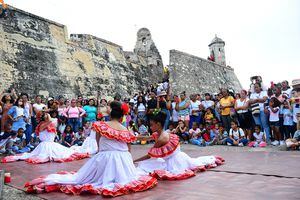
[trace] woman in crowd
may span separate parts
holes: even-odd
[[[1,100],[2,104],[2,110],[1,127],[1,132],[4,132],[4,128],[6,124],[12,122],[10,118],[8,116],[8,112],[13,105],[14,104],[14,100],[11,94],[4,94],[4,95]]]
[[[166,118],[165,127],[164,125],[164,130],[167,130],[168,128],[170,117],[171,102],[166,92],[164,91],[162,91],[157,97],[157,108],[166,113],[167,117]]]
[[[106,99],[102,99],[101,99],[99,104],[98,102],[98,113],[102,113],[102,117],[103,116],[105,121],[109,121],[109,117],[110,109],[108,103]]]
[[[193,123],[196,122],[198,125],[201,121],[200,105],[201,106],[200,100],[199,102],[196,97],[198,97],[194,94],[193,93],[190,97],[191,101],[190,102],[190,111],[191,109],[190,117],[189,128],[191,128]]]
[[[27,192],[43,192],[58,191],[77,195],[83,193],[99,194],[105,196],[117,196],[127,194],[131,192],[137,192],[146,190],[154,187],[157,183],[156,179],[148,175],[138,175],[130,153],[130,143],[136,140],[136,137],[124,127],[122,125],[120,121],[129,110],[119,102],[114,101],[111,104],[110,122],[96,122],[93,126],[97,133],[96,137],[99,142],[99,152],[81,167],[77,173],[66,172],[62,174],[53,174],[31,181],[26,184]]]
[[[183,121],[184,121],[186,127],[189,127],[189,123],[190,119],[189,115],[190,113],[190,102],[186,97],[185,91],[180,94],[180,98],[176,101],[176,110],[178,111],[179,119]]]
[[[26,129],[26,124],[25,119],[27,118],[26,113],[24,107],[23,99],[19,97],[16,101],[14,105],[8,112],[8,116],[12,122],[12,131],[13,131],[17,132],[19,129],[23,129],[24,132]]]
[[[94,122],[96,121],[97,111],[97,107],[95,105],[95,100],[93,99],[89,99],[88,101],[88,105],[85,105],[83,108],[83,109],[86,113],[86,117],[84,119],[85,122]]]
[[[63,113],[63,114],[68,120],[68,125],[71,125],[74,132],[77,132],[79,127],[80,127],[80,118],[85,115],[86,112],[81,108],[76,106],[76,100],[74,99],[71,100],[71,105],[67,108],[65,110]]]
[[[155,142],[154,146],[148,151],[148,154],[134,161],[134,162],[138,162],[138,169],[141,174],[147,174],[151,173],[153,177],[154,176],[160,179],[173,180],[179,180],[189,178],[195,176],[195,172],[200,171],[204,171],[208,167],[215,167],[225,161],[222,158],[214,156],[207,156],[195,158],[191,158],[186,154],[180,150],[180,145],[179,138],[175,134],[171,134],[163,130],[166,114],[160,111],[158,114],[152,116],[150,120],[150,127],[154,133],[153,133],[151,137],[141,136],[139,137],[142,139],[154,140]]]
[[[250,96],[249,105],[250,103],[252,111],[252,115],[256,125],[260,125],[262,127],[266,134],[266,139],[267,143],[269,143],[271,138],[270,137],[270,128],[268,124],[268,119],[266,113],[264,112],[265,104],[268,98],[267,92],[262,90],[260,83],[256,83],[255,85],[254,83],[254,94],[253,92]]]
[[[39,144],[31,153],[25,153],[13,156],[9,156],[2,158],[2,162],[6,163],[7,162],[13,162],[19,160],[24,160],[27,162],[34,164],[38,164],[47,162],[51,161],[60,162],[67,162],[75,160],[82,159],[88,157],[88,154],[82,154],[74,152],[74,151],[55,142],[54,141],[56,134],[56,129],[54,124],[51,119],[50,115],[44,112],[37,112],[37,120],[40,121],[39,125],[37,126],[36,133],[38,135],[41,142]]]
[[[230,114],[231,110],[232,107],[233,109],[234,103],[234,98],[231,96],[229,96],[229,91],[227,89],[223,89],[221,90],[223,98],[220,101],[221,119],[224,126],[227,132],[228,131],[229,133],[230,128],[231,118]]]
[[[135,109],[135,113],[136,113],[137,118],[136,122],[139,118],[140,119],[146,120],[146,116],[147,104],[144,96],[138,96],[137,99],[137,104]]]
[[[247,92],[246,90],[242,90],[240,93],[240,98],[235,101],[234,109],[236,110],[239,124],[242,129],[244,130],[246,134],[246,138],[249,140],[252,138],[251,133],[252,135],[252,130],[253,119],[251,114],[249,110],[249,100],[247,97]]]

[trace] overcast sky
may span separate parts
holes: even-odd
[[[136,33],[139,28],[146,27],[150,29],[153,39],[163,58],[164,64],[169,64],[169,49],[176,49],[204,58],[209,55],[208,44],[216,34],[226,42],[225,51],[227,64],[233,67],[240,81],[246,89],[250,85],[249,76],[254,75],[261,75],[267,84],[272,80],[276,82],[286,79],[290,81],[295,78],[300,78],[300,0],[249,0],[245,1],[239,0],[210,0],[204,1],[198,0],[98,0],[7,0],[5,2],[18,8],[66,25],[69,33],[87,33],[113,42],[123,46],[123,50],[133,50],[136,39]]]

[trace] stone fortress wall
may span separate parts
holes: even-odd
[[[153,83],[161,82],[164,76],[162,59],[151,37],[149,29],[143,28],[138,31],[136,45],[132,52],[124,51],[120,45],[88,34],[72,34],[68,35],[66,26],[13,7],[9,7],[12,14],[6,19],[0,19],[0,91],[14,87],[19,91],[23,91],[31,94],[41,94],[48,96],[64,95],[68,97],[75,97],[76,95],[95,96],[97,91],[101,91],[102,96],[114,96],[117,92],[123,97],[127,97]],[[210,45],[210,51],[216,55],[218,50],[222,60],[210,61],[175,50],[170,51],[169,76],[173,95],[184,90],[189,94],[193,92],[217,92],[220,87],[226,87],[239,90],[241,86],[232,68],[225,65],[224,41],[216,37]]]

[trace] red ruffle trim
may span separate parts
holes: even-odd
[[[97,133],[99,133],[103,136],[109,139],[113,139],[124,142],[129,143],[133,142],[136,140],[136,136],[134,134],[127,130],[122,131],[120,130],[116,130],[112,128],[107,124],[105,122],[99,121],[101,122],[97,122],[93,123],[93,127]]]
[[[167,156],[171,154],[176,150],[180,143],[178,136],[174,134],[170,134],[170,138],[168,142],[168,143],[161,147],[156,148],[154,147],[150,148],[149,152],[148,150],[148,155],[155,158],[162,158]],[[157,138],[157,133],[153,133],[152,137],[156,140]]]
[[[54,123],[53,123],[49,124],[49,126],[45,129],[50,133],[56,133],[56,128]],[[41,125],[41,123],[39,123],[35,130],[35,132],[38,136],[40,132],[39,129]]]
[[[178,174],[174,174],[168,171],[164,170],[154,170],[150,175],[160,180],[183,180],[192,177],[196,175],[196,172],[203,172],[207,170],[208,169],[218,167],[216,166],[224,164],[225,160],[222,158],[218,156],[215,156],[216,160],[215,163],[209,165],[203,166],[199,166],[192,169],[186,170],[185,171],[185,172]]]
[[[89,184],[81,185],[63,185],[59,184],[51,185],[45,185],[44,180],[47,176],[43,176],[26,183],[25,184],[26,192],[29,193],[58,192],[62,192],[68,194],[78,195],[86,193],[92,194],[96,194],[105,196],[110,197],[114,197],[127,194],[134,192],[138,192],[146,190],[154,187],[157,183],[157,179],[153,177],[149,176],[142,176],[137,180],[135,180],[125,185],[115,184],[115,188],[111,190],[106,188],[96,188]],[[60,172],[57,174],[73,174],[76,172]]]
[[[75,153],[68,157],[69,158],[55,159],[54,157],[53,161],[56,162],[62,163],[65,162],[69,162],[86,158],[90,157],[91,156],[87,153]],[[52,161],[49,159],[51,158],[46,158],[42,159],[37,157],[34,157],[30,158],[24,160],[27,162],[33,164],[40,164]],[[19,160],[17,156],[6,156],[0,161],[3,163],[7,163],[17,161]],[[19,154],[18,156],[20,156]]]

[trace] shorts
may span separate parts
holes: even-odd
[[[272,121],[269,122],[270,126],[273,126],[280,127],[280,125],[279,121],[271,122]]]
[[[188,115],[184,116],[179,116],[179,120],[186,121],[190,121],[190,116]]]

